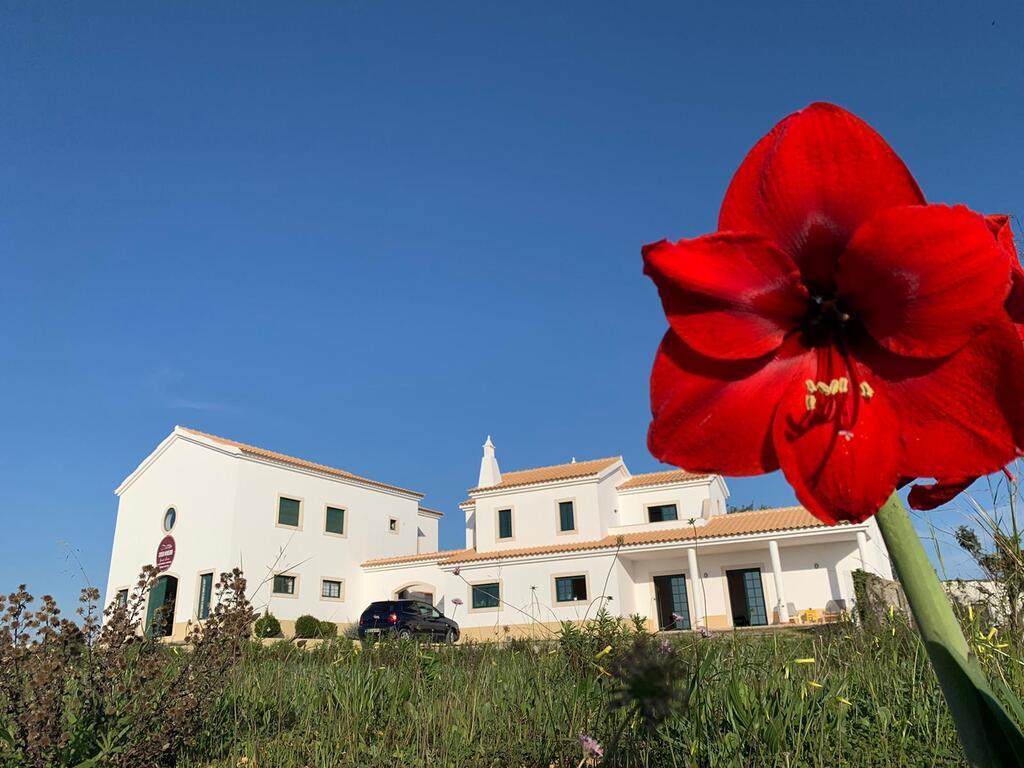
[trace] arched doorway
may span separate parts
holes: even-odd
[[[178,586],[178,580],[175,576],[164,575],[159,578],[150,593],[145,625],[147,633],[155,637],[166,637],[171,635],[173,631],[176,595]]]
[[[395,599],[414,599],[434,604],[435,589],[432,585],[424,583],[411,583],[395,591],[394,595]]]

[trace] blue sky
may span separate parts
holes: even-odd
[[[754,3],[704,11],[681,4],[312,2],[171,4],[25,3],[0,7],[0,286],[3,434],[0,444],[0,590],[23,582],[68,602],[83,583],[75,557],[93,582],[104,584],[116,509],[115,486],[177,424],[188,425],[425,491],[429,505],[446,510],[441,545],[456,546],[463,535],[456,505],[476,479],[481,443],[491,433],[505,469],[622,453],[634,473],[659,467],[645,450],[648,369],[665,324],[653,286],[641,275],[640,244],[710,231],[728,178],[752,143],[784,115],[816,99],[841,103],[874,124],[905,159],[930,199],[1012,214],[1024,211],[1024,169],[1018,144],[1024,120],[1024,12],[1019,4]],[[730,481],[735,503],[790,504],[792,493],[778,475]],[[942,524],[960,520],[956,509],[935,517]]]

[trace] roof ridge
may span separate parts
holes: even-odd
[[[623,457],[620,455],[615,456],[603,457],[578,461],[561,462],[553,464],[506,471],[502,471],[502,477],[509,474],[514,474],[524,472],[529,472],[565,466],[571,466],[575,464],[585,464],[605,461],[622,460]]]
[[[743,515],[748,515],[773,512],[799,510],[809,511],[802,505],[797,504],[795,505],[789,505],[774,507],[768,507],[761,509],[755,509],[733,512],[727,512],[724,516],[733,518]]]
[[[310,468],[320,468],[347,478],[379,487],[416,495],[422,498],[424,494],[402,487],[356,474],[346,470],[319,462],[294,456],[277,451],[206,432],[182,425],[177,425],[177,429],[218,442],[236,447],[245,452],[261,455],[265,458],[271,457],[284,463],[289,463]]]

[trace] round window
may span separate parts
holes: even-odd
[[[166,510],[163,519],[163,529],[168,532],[171,531],[175,524],[176,520],[176,510],[172,507]]]

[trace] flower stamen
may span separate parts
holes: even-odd
[[[805,399],[805,403],[807,411],[813,411],[816,406],[816,396],[813,394],[808,394]]]
[[[870,401],[875,394],[873,388],[866,382],[860,382],[860,394],[866,401]]]

